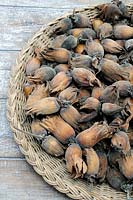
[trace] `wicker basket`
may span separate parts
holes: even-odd
[[[95,186],[92,188],[86,181],[79,179],[74,181],[67,172],[64,164],[62,160],[53,157],[44,152],[33,137],[25,134],[22,131],[26,131],[30,131],[30,121],[31,120],[27,121],[25,112],[23,108],[26,102],[26,99],[23,93],[23,85],[26,81],[25,66],[27,62],[34,54],[34,48],[37,47],[44,49],[51,42],[51,38],[53,28],[57,26],[57,22],[66,16],[64,16],[47,25],[47,28],[42,28],[28,43],[26,47],[22,50],[17,59],[15,68],[11,74],[8,92],[7,112],[7,116],[12,130],[13,131],[15,140],[19,146],[20,150],[24,154],[26,159],[29,164],[33,166],[34,170],[40,175],[41,175],[46,182],[51,185],[55,187],[59,192],[64,193],[68,196],[73,199],[84,200],[93,200],[91,199],[100,200],[125,200],[126,196],[123,192],[119,192],[113,189],[108,185],[104,184]],[[96,7],[88,7],[81,10],[76,10],[77,14],[79,12],[88,15],[91,19],[95,17],[98,12]],[[133,13],[133,5],[128,5],[129,11]],[[15,127],[21,130],[23,130],[19,132]]]

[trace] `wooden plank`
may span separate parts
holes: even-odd
[[[31,8],[27,8],[23,9],[23,7],[16,8],[10,7],[0,7],[1,18],[0,23],[0,30],[1,28],[0,34],[0,38],[2,38],[2,40],[0,40],[0,50],[19,50],[24,46],[28,39],[32,37],[36,31],[38,31],[42,26],[46,26],[46,24],[58,17],[69,11],[70,9],[65,10],[63,9],[57,9]]]
[[[10,70],[14,67],[16,58],[19,52],[20,51],[0,51],[0,70],[4,70],[2,69],[6,70]]]
[[[6,117],[6,99],[0,99],[0,122],[1,120],[0,125],[0,157],[19,157],[23,158],[24,157],[20,151],[18,145],[15,143],[12,132],[10,129],[9,124]]]
[[[37,200],[35,199],[42,200],[49,200],[47,199],[54,200],[70,200],[66,196],[58,192],[51,186],[44,182],[42,178],[34,172],[34,170],[23,160],[7,160],[4,159],[0,160],[0,199],[3,200]]]
[[[33,7],[45,7],[50,8],[48,7],[57,8],[75,8],[80,6],[89,5],[100,3],[101,3],[105,2],[105,0],[88,0],[90,1],[86,0],[63,0],[65,1],[60,0],[56,1],[57,0],[49,0],[51,1],[45,0],[46,1],[38,0],[32,0],[28,1],[24,0],[20,1],[22,0],[3,0],[5,1],[0,4],[7,6],[16,6],[14,7],[18,6]],[[110,2],[107,0],[106,1],[107,2]]]
[[[9,82],[10,72],[9,70],[0,70],[0,98],[6,98],[7,96],[8,82]]]

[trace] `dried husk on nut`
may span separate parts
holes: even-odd
[[[133,27],[131,27],[127,25],[115,25],[114,28],[114,35],[116,39],[124,39],[122,40],[126,39],[129,39],[133,37]]]
[[[41,62],[39,58],[35,57],[34,57],[30,59],[26,65],[26,75],[34,75],[34,73],[39,67],[40,69]]]
[[[41,123],[39,124],[45,128],[55,136],[61,143],[65,144],[69,143],[69,141],[75,137],[75,133],[74,129],[59,116],[57,115],[49,117],[48,116],[45,120],[44,118]]]
[[[85,101],[87,98],[91,96],[91,94],[89,90],[88,90],[83,87],[82,86],[79,90],[78,99],[79,102]]]
[[[72,22],[70,18],[66,17],[66,18],[60,20],[58,24],[57,25],[57,26],[54,31],[54,33],[58,34],[63,33],[65,33],[73,27]]]
[[[131,179],[132,181],[133,177],[133,154],[132,154],[130,155],[129,155],[125,157],[121,157],[121,159],[119,161],[119,167],[121,172],[127,179]]]
[[[84,28],[91,27],[91,23],[89,17],[87,15],[78,13],[79,14],[74,13],[74,14],[70,16],[71,19],[74,25],[74,27],[80,28]]]
[[[126,118],[126,123],[129,123],[133,118],[133,98],[126,98],[124,101],[125,111],[128,115],[127,120]]]
[[[132,127],[130,128],[129,129],[127,133],[127,135],[128,135],[131,147],[132,149],[133,145],[133,128]]]
[[[87,123],[88,121],[88,123],[94,120],[98,115],[97,111],[93,111],[88,113],[83,113],[82,112],[81,117],[79,121],[81,123]],[[81,125],[81,124],[80,123],[80,125]],[[88,128],[88,127],[87,126],[87,128]]]
[[[35,84],[25,83],[23,86],[23,91],[25,96],[28,98],[29,95],[31,94],[35,87]]]
[[[69,86],[69,85],[72,81],[72,78],[70,73],[60,72],[50,81],[51,93],[58,92],[63,90]]]
[[[65,73],[69,71],[70,67],[68,64],[60,64],[56,66],[54,67],[56,68],[54,68],[56,72],[57,73],[61,72],[65,72]]]
[[[79,41],[83,42],[83,43],[91,37],[91,38],[95,39],[96,37],[96,33],[93,29],[89,28],[84,29],[81,33],[80,33],[78,37]]]
[[[104,23],[101,19],[96,19],[98,18],[94,19],[93,19],[92,23],[93,29],[97,32],[98,31],[100,26]]]
[[[122,67],[121,68],[119,64],[111,60],[107,59],[104,58],[104,60],[103,58],[100,64],[101,68],[101,72],[103,73],[105,79],[111,83],[122,80],[129,80],[129,74],[130,73],[126,72],[125,71]]]
[[[85,49],[85,50],[89,56],[94,57],[96,57],[100,59],[104,57],[104,50],[101,44],[96,42],[97,41],[92,40],[88,41],[90,40],[87,40],[85,46],[86,44]]]
[[[123,81],[118,81],[113,84],[114,85],[116,86],[119,93],[119,96],[126,98],[124,97],[129,97],[133,98],[133,87],[129,81],[127,81],[121,80]]]
[[[64,35],[60,35],[55,37],[52,41],[50,45],[52,48],[61,48],[62,43],[63,43],[66,38],[66,37],[65,33]]]
[[[36,119],[34,119],[31,124],[31,130],[34,135],[34,137],[35,135],[37,139],[39,137],[40,139],[40,137],[44,138],[47,134],[46,128],[45,130],[40,124],[40,120]]]
[[[123,131],[127,132],[129,127],[129,122],[127,122],[123,119],[119,118],[121,117],[119,116],[114,119],[113,120],[110,124],[110,126],[111,126],[117,129],[118,131],[118,129]]]
[[[125,46],[125,40],[119,39],[117,40],[115,40],[118,44],[124,48]]]
[[[42,142],[42,143],[41,145],[44,150],[49,154],[56,157],[60,157],[60,156],[64,155],[64,150],[62,144],[54,137],[50,135],[48,136],[46,136]]]
[[[78,39],[75,37],[71,35],[70,35],[67,37],[66,38],[61,45],[61,47],[67,49],[67,50],[71,50],[75,48],[76,47],[78,43]]]
[[[25,110],[26,110],[26,114],[29,115],[34,115],[32,114],[41,115],[46,115],[55,113],[59,111],[60,107],[60,105],[58,99],[54,97],[47,97],[45,98],[41,98],[43,99],[38,100],[32,104],[28,105],[26,105]]]
[[[129,51],[133,50],[133,39],[128,39],[130,40],[126,40],[125,43],[125,48],[128,52]]]
[[[116,86],[110,85],[111,86],[107,86],[103,91],[99,98],[100,102],[105,103],[116,103],[118,101],[119,95],[118,91]]]
[[[80,118],[79,122],[84,123],[82,122],[87,122],[91,121],[97,117],[101,106],[101,104],[98,99],[92,98],[94,97],[91,97],[87,98],[84,102],[83,100],[83,104],[82,102],[80,108],[81,111],[85,111],[87,113],[82,114],[81,118]]]
[[[107,175],[106,177],[108,182],[111,186],[119,191],[121,191],[121,187],[122,183],[126,181],[125,177],[119,172],[120,171],[115,168],[112,168],[108,166]]]
[[[90,128],[83,131],[78,134],[76,138],[79,144],[83,147],[87,148],[92,147],[100,141],[104,139],[105,138],[110,138],[112,135],[111,131],[109,127],[106,123],[95,122],[93,126],[90,127]]]
[[[119,60],[117,56],[118,55],[109,54],[105,54],[104,58],[114,61],[114,62],[118,62]]]
[[[74,51],[75,51],[75,53],[83,54],[81,53],[83,53],[85,48],[85,44],[78,44]]]
[[[87,169],[87,167],[85,163],[82,158],[82,151],[79,145],[77,144],[71,144],[67,149],[65,155],[66,165],[68,172],[70,172],[73,178],[76,178],[81,177],[86,173]]]
[[[102,94],[104,90],[104,87],[103,86],[99,87],[95,87],[97,86],[93,87],[92,91],[91,96],[97,99],[99,99],[99,98]]]
[[[87,55],[84,55],[80,54],[82,55],[78,55],[74,57],[71,57],[70,61],[69,61],[71,68],[86,68],[87,69],[91,67],[92,65],[92,58],[91,57]]]
[[[69,35],[73,35],[75,37],[79,37],[79,34],[84,30],[86,30],[86,28],[74,28],[68,31],[68,33]]]
[[[60,92],[59,97],[58,95],[59,99],[68,101],[72,104],[76,103],[78,101],[78,97],[79,89],[75,87],[71,86],[67,88]]]
[[[60,113],[61,117],[69,124],[73,127],[76,128],[78,128],[78,122],[81,116],[77,109],[75,108],[71,105],[68,105],[66,106],[62,108],[61,107]]]
[[[96,152],[99,158],[99,169],[97,175],[98,182],[102,183],[105,179],[108,166],[107,156],[105,152],[101,150],[97,150]]]
[[[92,148],[85,148],[84,153],[84,154],[86,158],[87,167],[87,171],[85,175],[86,178],[91,182],[93,182],[93,179],[96,178],[96,177],[98,173],[100,164],[98,155],[97,155],[96,151]]]
[[[119,152],[113,148],[111,148],[108,153],[108,157],[109,165],[112,167],[114,167],[118,165],[118,160],[121,159],[122,155],[123,156],[121,152]]]
[[[35,83],[42,83],[48,81],[49,81],[56,75],[56,71],[52,68],[44,65],[42,66],[38,69],[35,71],[34,76],[28,76],[28,81]]]
[[[47,83],[46,87],[44,84],[39,85],[41,84],[37,85],[36,85],[35,89],[33,91],[29,96],[26,103],[26,108],[28,109],[31,105],[35,103],[39,100],[49,96],[49,87]]]
[[[97,35],[100,39],[101,40],[106,38],[110,38],[108,37],[112,36],[113,32],[113,28],[111,24],[109,23],[102,23],[99,27],[97,31]]]
[[[47,49],[43,51],[40,53],[43,57],[45,59],[49,61],[60,63],[67,63],[71,56],[70,50],[69,52],[67,49],[61,48],[50,48],[48,49]]]
[[[102,106],[102,113],[107,116],[113,116],[114,117],[124,109],[124,108],[116,104],[108,103],[103,103]]]
[[[83,68],[74,68],[72,71],[72,76],[76,83],[80,85],[81,86],[91,86],[93,87],[94,85],[101,86],[101,83],[100,82],[96,77],[90,70]]]
[[[113,23],[117,20],[122,16],[122,13],[118,6],[114,4],[108,3],[107,4],[103,4],[97,7],[100,9],[100,14],[99,14],[101,19],[103,19],[107,21],[108,22],[113,22]]]
[[[73,68],[81,68],[90,69],[92,72],[99,71],[98,60],[96,57],[93,58],[87,55],[77,54],[79,55],[75,55],[77,56],[71,58],[69,62],[69,63],[72,69]]]
[[[101,41],[101,43],[105,51],[109,53],[116,54],[120,53],[125,50],[123,48],[123,47],[117,43],[117,42],[113,40],[108,38],[109,39],[105,39]]]
[[[82,115],[81,119],[80,117],[80,122],[88,122],[96,118],[98,115],[101,105],[101,104],[98,99],[92,98],[94,97],[90,97],[88,98],[83,102],[81,107],[80,108],[81,111],[84,110],[86,111],[86,114]]]
[[[101,105],[99,100],[93,97],[90,97],[85,100],[80,108],[80,110],[85,109],[90,112],[95,111],[97,111],[98,113],[100,106]]]
[[[111,141],[112,146],[116,149],[121,152],[125,155],[129,154],[130,152],[130,148],[131,150],[129,139],[127,133],[124,132],[124,131],[120,131],[116,133],[115,133],[112,138]]]

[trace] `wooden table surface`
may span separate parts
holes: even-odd
[[[53,188],[43,181],[41,177],[35,173],[31,166],[26,162],[24,157],[21,153],[18,147],[14,141],[13,136],[6,118],[6,109],[7,89],[10,71],[13,67],[15,63],[15,59],[18,53],[25,44],[27,40],[33,36],[35,32],[39,30],[43,26],[44,26],[55,18],[62,15],[67,12],[73,9],[73,8],[84,7],[88,5],[92,5],[105,2],[104,0],[0,0],[0,122],[0,187],[0,200],[42,200],[50,199],[55,200],[68,200],[69,198],[62,194],[58,192]],[[130,0],[131,3],[133,0]],[[109,2],[108,0],[105,1]]]

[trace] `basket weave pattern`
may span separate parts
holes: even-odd
[[[46,182],[51,185],[55,187],[59,192],[64,193],[68,196],[73,199],[84,200],[93,200],[91,199],[98,200],[125,200],[126,196],[123,192],[119,192],[113,189],[105,184],[94,186],[92,189],[86,181],[80,179],[74,180],[71,178],[69,173],[67,173],[66,168],[62,160],[51,156],[44,152],[33,137],[27,135],[22,132],[18,131],[15,127],[23,131],[31,131],[30,126],[30,119],[27,119],[25,112],[23,108],[26,102],[26,99],[23,92],[23,84],[26,82],[25,67],[26,64],[29,59],[34,56],[34,51],[35,47],[41,48],[42,50],[48,46],[51,42],[52,38],[51,39],[53,29],[62,18],[67,16],[63,16],[47,26],[47,28],[43,28],[28,42],[26,47],[22,50],[18,57],[16,61],[16,65],[14,71],[12,71],[10,79],[8,92],[7,111],[7,116],[10,123],[10,126],[13,132],[16,143],[18,144],[21,151],[25,156],[28,163],[33,166],[34,170],[40,175],[41,175]],[[75,11],[89,15],[90,19],[94,18],[97,14],[97,9],[94,7],[89,7],[81,10]],[[133,5],[128,5],[128,8],[131,13],[133,13]]]

